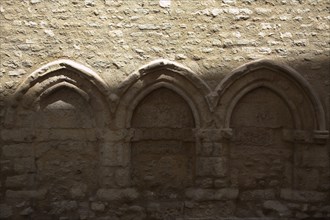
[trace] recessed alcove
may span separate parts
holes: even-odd
[[[135,130],[135,136],[132,145],[131,165],[132,169],[132,178],[134,185],[142,191],[149,191],[155,194],[159,198],[182,197],[183,189],[192,185],[195,173],[195,145],[192,130],[195,126],[192,112],[189,106],[183,98],[175,92],[166,88],[160,88],[150,92],[146,97],[145,96],[135,108],[132,119],[132,126]]]

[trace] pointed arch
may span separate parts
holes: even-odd
[[[119,127],[129,127],[129,122],[128,122],[132,115],[134,110],[134,103],[136,103],[151,92],[158,88],[164,87],[173,91],[183,98],[189,105],[194,115],[197,126],[203,126],[203,121],[205,122],[209,116],[209,111],[210,101],[207,96],[211,91],[207,84],[195,73],[190,69],[175,62],[162,59],[158,59],[142,67],[137,71],[133,73],[124,81],[120,85],[117,91],[117,99],[120,100],[116,111],[118,116],[118,123]]]
[[[71,60],[65,59],[59,59],[43,66],[31,73],[17,88],[13,97],[10,111],[16,112],[18,107],[31,108],[42,99],[47,98],[47,96],[61,89],[66,88],[80,95],[85,101],[89,102],[95,111],[101,112],[103,111],[105,115],[108,115],[108,110],[109,108],[107,94],[108,87],[104,80],[95,72],[89,68],[81,64]],[[15,116],[11,116],[12,119],[6,119],[13,123]],[[15,113],[11,115],[17,114]]]
[[[165,88],[170,90],[174,92],[184,99],[185,101],[189,106],[192,111],[195,121],[196,125],[200,125],[201,124],[200,119],[199,113],[198,113],[192,100],[190,99],[188,94],[184,91],[177,87],[172,84],[165,82],[158,82],[146,88],[140,93],[138,95],[133,101],[129,107],[129,112],[133,113],[139,103],[147,96],[154,91],[161,88]],[[131,125],[131,121],[133,114],[129,114],[127,118],[126,124],[130,126]]]
[[[176,62],[167,60],[165,59],[158,59],[153,61],[148,64],[143,66],[140,68],[135,72],[128,77],[124,82],[119,85],[119,90],[118,88],[119,93],[125,91],[128,87],[128,86],[133,84],[140,79],[149,74],[162,70],[167,70],[177,74],[183,77],[188,81],[190,82],[204,94],[205,96],[210,93],[210,89],[208,85],[194,72],[190,69]]]
[[[279,95],[289,108],[295,123],[295,130],[308,130],[313,131],[315,135],[322,136],[327,139],[328,133],[326,126],[326,116],[322,105],[317,95],[308,82],[295,70],[284,64],[280,64],[274,61],[266,60],[258,60],[239,67],[230,74],[217,86],[215,91],[218,95],[218,98],[215,103],[217,109],[220,115],[221,115],[219,123],[224,125],[226,127],[230,127],[230,123],[232,111],[241,98],[252,90],[261,87],[265,87],[271,90],[278,95]]]
[[[60,70],[68,70],[72,72],[83,79],[90,81],[100,92],[106,94],[107,89],[107,85],[99,75],[95,72],[89,68],[81,64],[71,60],[65,59],[61,59],[48,63],[31,73],[19,86],[16,91],[14,97],[14,102],[20,100],[28,90],[32,88],[35,84],[48,78],[50,74]]]

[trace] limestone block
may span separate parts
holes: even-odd
[[[263,207],[266,209],[272,210],[277,212],[281,217],[290,216],[291,212],[288,207],[281,203],[281,202],[274,200],[268,200],[263,203]]]
[[[97,196],[100,200],[105,201],[131,201],[136,199],[139,197],[139,193],[135,190],[137,189],[129,188],[125,188],[127,189],[99,189],[97,192]]]
[[[97,141],[97,136],[96,132],[92,129],[70,129],[64,128],[66,129],[41,129],[37,130],[36,135],[38,140],[41,141],[48,141],[52,140],[57,141],[62,140],[66,140],[87,141]]]
[[[23,143],[25,144],[19,144],[7,145],[3,146],[3,155],[6,157],[32,157],[34,154],[33,150],[33,146],[31,144],[27,144]]]
[[[10,160],[0,160],[0,166],[1,172],[5,172],[8,171],[12,169],[12,161]]]
[[[47,190],[43,189],[39,190],[25,190],[19,191],[7,190],[6,193],[6,198],[13,199],[36,199],[40,200],[44,199],[47,192]]]
[[[316,190],[320,187],[321,179],[323,177],[321,177],[319,169],[315,168],[298,168],[300,169],[296,169],[295,176],[295,177],[297,180],[298,185],[300,189],[311,190]]]
[[[133,130],[131,130],[134,134],[131,140],[133,141],[150,140],[158,140],[162,139],[188,141],[195,141],[195,137],[193,136],[193,132],[191,128],[162,128],[137,128]]]
[[[102,167],[101,169],[101,173],[102,179],[101,177],[102,182],[102,186],[104,187],[111,188],[116,188],[116,184],[115,173],[116,168],[110,167]]]
[[[306,219],[310,216],[308,214],[301,212],[296,212],[295,216],[297,220],[298,219]]]
[[[26,186],[25,187],[33,186],[34,184],[34,174],[22,174],[24,175],[20,175],[10,176],[6,178],[6,182],[5,183],[6,187],[11,188],[22,187]]]
[[[327,152],[328,151],[326,147],[324,146],[313,146],[311,147],[303,150],[301,157],[301,162],[300,166],[307,167],[328,167],[329,165],[329,158]]]
[[[13,207],[6,205],[8,204],[0,204],[0,219],[4,219],[8,218],[13,215],[12,208]]]
[[[215,188],[225,188],[223,187],[227,186],[228,183],[227,182],[225,179],[216,179],[215,181],[214,179],[214,184]]]
[[[327,213],[329,217],[330,213],[330,205],[325,205],[327,206],[324,206],[321,208],[320,209],[321,212],[326,213]]]
[[[58,215],[63,213],[67,211],[71,211],[77,209],[78,207],[78,205],[76,201],[70,200],[63,200],[61,201],[57,201],[52,203],[51,205],[52,209],[51,208],[50,213],[54,215]]]
[[[87,189],[87,185],[83,183],[76,183],[75,185],[71,187],[70,192],[72,198],[76,199],[85,197]]]
[[[171,0],[160,0],[159,3],[160,7],[165,8],[169,8],[171,5]]]
[[[105,209],[105,205],[103,203],[97,202],[92,202],[91,205],[91,210],[98,212],[103,212]]]
[[[328,196],[327,193],[315,191],[301,191],[289,189],[281,189],[280,196],[282,199],[291,201],[302,202],[321,202],[326,201]]]
[[[32,214],[34,211],[31,207],[27,207],[29,208],[26,208],[20,212],[20,215],[24,216],[28,216]]]
[[[146,210],[151,219],[167,219],[171,217],[170,219],[178,219],[173,216],[179,216],[183,214],[184,205],[182,202],[178,201],[169,202],[163,201],[152,201],[147,204]],[[135,213],[139,213],[141,217],[144,217],[140,214],[143,214],[144,212],[142,207],[137,207],[133,209],[136,210]],[[147,218],[140,218],[142,219],[146,219]]]
[[[121,187],[125,187],[129,186],[130,180],[130,173],[128,169],[122,168],[120,168],[116,170],[115,175],[116,184]]]
[[[35,172],[36,168],[35,163],[35,161],[33,157],[23,157],[25,158],[14,159],[14,170],[19,173],[30,172]]]
[[[268,200],[275,199],[275,191],[272,189],[263,189],[261,190],[252,190],[244,191],[240,193],[240,199],[243,201],[263,200]]]
[[[24,129],[20,128],[22,129],[1,129],[1,138],[5,141],[13,141],[28,142],[32,142],[33,139],[35,139],[35,135],[33,131],[30,130],[32,129]]]
[[[234,188],[227,188],[215,190],[211,189],[191,188],[190,188],[185,191],[186,196],[190,199],[192,199],[198,201],[202,201],[221,200],[229,200],[236,199],[238,196],[239,190]]]
[[[195,181],[196,186],[203,188],[212,188],[213,184],[213,180],[212,178],[202,177],[201,178],[197,178]]]

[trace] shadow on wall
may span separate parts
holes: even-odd
[[[105,216],[123,220],[131,215],[149,219],[162,219],[179,217],[192,218],[210,217],[215,218],[232,216],[243,217],[295,217],[299,215],[326,217],[330,215],[327,205],[330,199],[329,136],[325,108],[309,83],[296,71],[288,66],[267,60],[259,60],[240,67],[223,79],[215,89],[211,89],[198,75],[188,68],[167,60],[156,60],[133,73],[116,88],[109,89],[106,82],[91,69],[70,60],[57,60],[42,67],[31,74],[18,88],[6,112],[1,133],[1,159],[3,164],[1,171],[1,211],[9,216],[29,215],[41,219],[63,216],[74,218],[84,212],[88,219]],[[314,204],[308,208],[303,208],[302,204]]]

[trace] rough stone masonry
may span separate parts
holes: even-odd
[[[262,220],[330,219],[330,143],[329,138],[330,116],[330,2],[326,0],[117,0],[1,0],[0,8],[0,219],[68,220],[75,219],[118,220],[179,220],[258,219]]]

